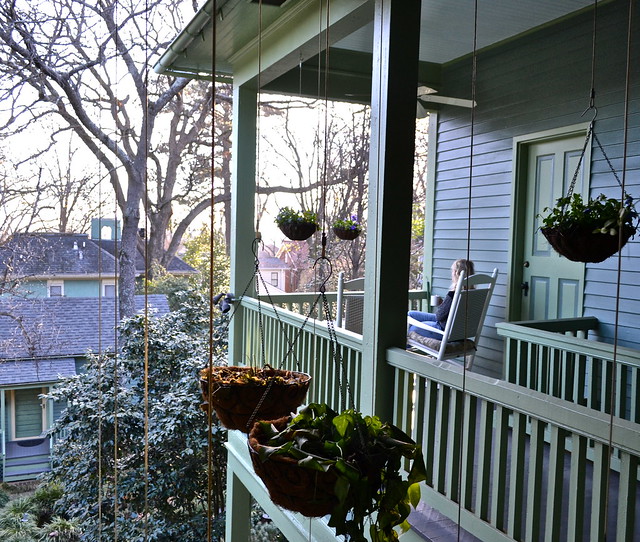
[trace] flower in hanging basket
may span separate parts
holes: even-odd
[[[541,231],[554,249],[560,254],[573,261],[597,263],[603,261],[619,251],[635,233],[638,225],[638,216],[632,196],[625,194],[624,202],[601,195],[584,203],[580,194],[574,194],[570,197],[563,197],[558,199],[553,209],[545,208],[544,212],[551,211],[546,217],[542,217]]]
[[[306,240],[315,232],[318,226],[316,213],[307,210],[303,211],[296,211],[289,207],[285,207],[281,209],[276,217],[275,222],[283,233],[291,240]]]
[[[208,412],[209,398],[209,386],[211,386],[211,403],[221,423],[228,429],[237,429],[247,433],[254,421],[277,418],[290,415],[303,403],[309,387],[311,377],[306,373],[275,369],[267,365],[263,368],[244,366],[218,366],[203,369],[200,374],[201,391],[204,401],[202,408]]]
[[[365,542],[365,522],[374,513],[369,530],[371,540],[378,542],[398,541],[397,525],[404,531],[409,527],[407,520],[411,505],[415,507],[420,499],[419,482],[426,480],[426,471],[420,447],[398,428],[375,417],[365,416],[354,410],[347,410],[339,414],[323,404],[309,404],[294,419],[255,423],[249,436],[249,445],[255,470],[267,487],[274,502],[286,508],[311,516],[330,515],[329,525],[335,528],[338,535],[345,535],[349,541]],[[403,467],[408,461],[411,465],[408,474],[403,479]]]
[[[356,215],[352,215],[350,218],[333,221],[332,228],[337,237],[344,240],[352,240],[359,236],[363,229],[363,228]]]

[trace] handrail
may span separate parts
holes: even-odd
[[[546,345],[569,350],[575,354],[589,356],[595,356],[613,362],[613,344],[562,334],[567,331],[576,331],[578,327],[569,326],[565,329],[553,331],[555,322],[562,322],[562,320],[521,322],[501,322],[496,324],[498,335]],[[616,349],[617,360],[629,365],[640,367],[640,351],[618,345]],[[574,321],[581,320],[589,323],[593,321],[597,322],[597,318],[586,318],[582,319],[570,319]],[[579,329],[597,329],[598,325],[594,327],[585,327]]]

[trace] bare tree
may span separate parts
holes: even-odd
[[[65,132],[72,131],[92,154],[100,171],[108,177],[123,219],[120,253],[120,314],[127,315],[134,313],[135,257],[139,228],[146,228],[150,260],[165,264],[174,254],[189,223],[211,205],[210,192],[202,189],[202,184],[210,182],[199,159],[183,159],[208,138],[202,135],[209,123],[214,93],[210,84],[196,82],[185,90],[189,80],[155,76],[149,73],[153,61],[168,45],[169,41],[183,25],[179,0],[94,0],[5,0],[0,7],[0,100],[4,122],[0,129],[4,133],[19,134],[37,123],[43,127],[53,125],[41,147],[34,151],[34,157],[54,147]],[[188,205],[188,212],[178,220],[174,215],[176,201]],[[176,227],[167,249],[167,233],[172,225]],[[141,208],[145,213],[148,225],[141,224]],[[215,92],[220,100],[230,100],[221,92]]]

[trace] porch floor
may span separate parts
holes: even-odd
[[[414,531],[418,533],[428,542],[481,542],[480,540],[462,529],[458,529],[457,523],[450,519],[436,510],[430,507],[423,501],[418,505],[417,509],[410,514],[409,521]]]

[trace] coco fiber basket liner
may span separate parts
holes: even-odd
[[[285,509],[300,513],[308,517],[321,517],[331,513],[338,501],[334,490],[337,479],[337,475],[333,469],[323,472],[299,466],[297,461],[290,457],[274,455],[263,463],[260,458],[258,452],[266,438],[262,431],[261,425],[256,423],[251,430],[248,443],[252,462],[256,474],[260,477],[267,488],[273,502]],[[284,429],[292,418],[283,417],[270,422],[280,431]]]
[[[572,261],[590,263],[600,263],[613,255],[626,244],[629,239],[635,232],[634,228],[626,226],[622,233],[622,241],[619,247],[619,236],[600,233],[594,233],[585,228],[575,228],[569,231],[562,231],[555,228],[541,228],[542,233],[553,248],[561,255]]]
[[[260,407],[251,421],[274,419],[291,414],[303,403],[312,377],[306,373],[275,369],[267,366],[263,368],[232,366],[215,366],[209,373],[209,368],[203,369],[200,374],[200,384],[204,400],[203,409],[208,411],[209,385],[211,385],[211,399],[212,405],[221,423],[228,429],[236,429],[246,433],[250,430],[248,424],[259,403]]]

